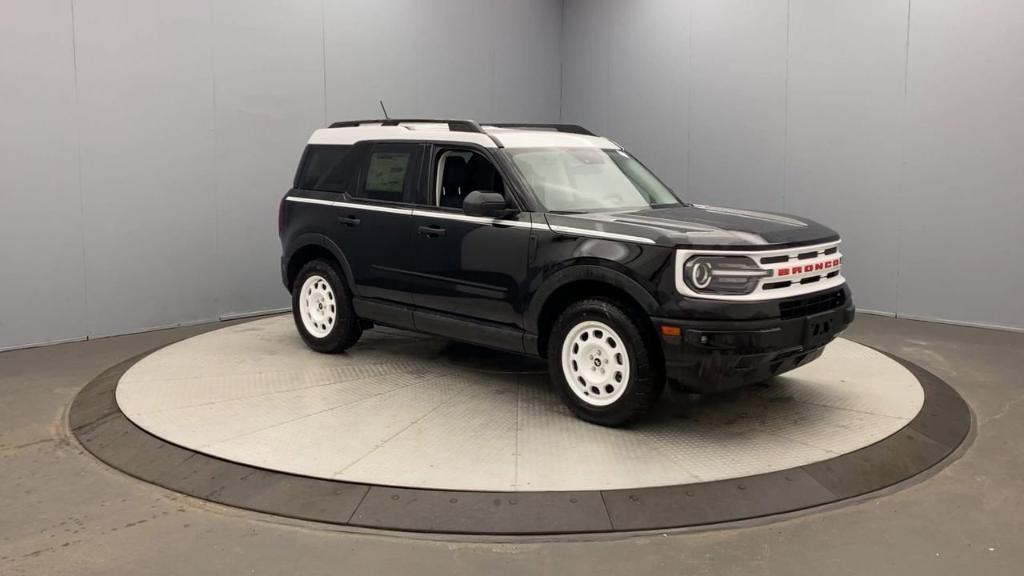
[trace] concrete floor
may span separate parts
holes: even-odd
[[[924,366],[954,386],[970,404],[977,418],[977,436],[961,458],[930,478],[897,491],[820,511],[711,531],[563,541],[464,542],[381,534],[343,532],[212,505],[151,486],[110,469],[82,451],[65,429],[65,412],[75,393],[95,375],[116,362],[159,345],[211,329],[211,325],[0,353],[0,574],[283,574],[415,573],[420,574],[502,574],[506,573],[671,574],[1020,574],[1024,566],[1024,420],[1024,335],[861,315],[845,336],[890,351]]]

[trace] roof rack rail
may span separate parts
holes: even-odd
[[[330,124],[329,128],[338,128],[357,127],[364,124],[378,124],[382,126],[396,126],[400,124],[422,123],[429,124],[446,124],[449,130],[455,132],[463,132],[484,133],[484,131],[476,121],[468,120],[436,119],[412,118],[388,118],[386,119],[369,119],[361,120],[341,121]]]
[[[490,123],[485,125],[501,128],[516,128],[537,129],[592,136],[596,136],[591,131],[581,126],[573,124],[555,124],[533,123]]]

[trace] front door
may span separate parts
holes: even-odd
[[[529,212],[498,219],[467,216],[463,211],[462,202],[469,193],[477,190],[503,193],[514,207],[500,173],[480,150],[454,147],[435,147],[431,153],[426,197],[421,196],[414,212],[411,242],[413,255],[412,270],[416,285],[413,291],[413,303],[419,308],[462,317],[489,321],[517,328],[521,327],[521,290],[526,272],[531,225]]]

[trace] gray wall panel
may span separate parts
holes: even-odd
[[[75,5],[83,197],[84,203],[87,284],[89,292],[88,321],[90,335],[109,335],[217,317],[216,290],[216,225],[213,73],[211,55],[210,5],[205,1],[113,0],[104,2],[80,2]]]
[[[418,41],[413,44],[415,69],[408,71],[416,80],[417,110],[424,114],[446,117],[462,117],[486,119],[493,115],[494,88],[495,71],[493,65],[495,50],[494,32],[496,24],[494,16],[494,1],[468,0],[451,0],[442,3],[418,2],[415,11],[406,15],[420,23],[430,21],[436,24],[419,28]],[[524,37],[523,42],[528,43],[529,39]]]
[[[613,3],[608,0],[566,0],[563,15],[561,119],[566,122],[580,124],[595,132],[608,134],[608,126],[611,76],[609,63],[613,47],[609,39],[612,29]]]
[[[618,142],[636,155],[679,193],[687,194],[689,150],[688,145],[690,56],[689,41],[691,2],[675,0],[641,0],[613,4],[608,46],[613,47],[608,54],[609,80],[607,87],[609,112],[607,122],[608,132],[614,134]],[[648,76],[651,69],[662,71],[658,90],[650,90]]]
[[[312,130],[324,126],[323,53],[320,0],[283,0],[255,3],[244,0],[214,0],[214,28],[216,135],[217,247],[218,313],[223,316],[286,307],[291,303],[281,283],[278,261],[277,210],[279,201],[289,187],[305,142]]]
[[[75,113],[75,80],[71,6],[63,0],[19,0],[0,3],[0,100],[4,108],[0,113],[0,349],[25,344],[81,338],[86,335],[85,320],[81,209],[77,153],[78,141]]]
[[[495,0],[493,33],[494,67],[494,90],[493,109],[486,119],[493,121],[513,121],[558,122],[561,92],[561,49],[562,1],[542,0]]]
[[[901,135],[904,100],[907,1],[882,0],[851,2],[843,0],[793,0],[791,6],[785,210],[826,222],[843,234],[846,272],[855,291],[858,305],[871,310],[895,310],[899,213],[893,209],[900,192],[900,174],[903,146]]]
[[[1024,247],[1024,29],[1024,4],[1016,0],[1002,0],[980,3],[967,0],[938,0],[913,3],[910,30],[907,118],[907,155],[904,198],[899,207],[902,224],[902,253],[900,263],[899,312],[908,315],[1024,328],[1024,270],[1021,252]]]
[[[442,3],[407,0],[368,3],[361,0],[325,0],[325,32],[327,119],[381,117],[378,100],[383,99],[391,117],[425,116],[529,121],[553,120],[558,117],[560,82],[558,57],[561,7],[555,0],[519,2],[500,0],[448,0]]]
[[[415,17],[421,3],[416,0],[396,0],[388,2],[363,2],[359,0],[324,0],[324,45],[326,69],[327,116],[328,120],[354,118],[379,118],[382,114],[377,100],[383,99],[393,116],[407,116],[416,114],[419,41],[417,32],[423,24]]]
[[[690,80],[690,150],[688,195],[692,200],[719,205],[781,211],[783,205],[786,75],[787,0],[694,0],[692,19],[692,60]]]

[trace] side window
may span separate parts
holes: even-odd
[[[342,193],[351,193],[356,184],[358,172],[358,164],[353,146],[345,145],[310,145],[305,152],[300,170],[295,183],[296,188]]]
[[[461,149],[450,149],[440,152],[434,165],[435,175],[434,205],[445,208],[461,209],[465,197],[473,191],[488,191],[504,194],[504,184],[500,173],[486,157],[474,151]]]
[[[393,143],[373,144],[367,158],[364,183],[361,190],[351,195],[355,197],[392,202],[403,202],[407,196],[406,191],[414,188],[418,169],[418,156],[420,148],[419,144]]]

